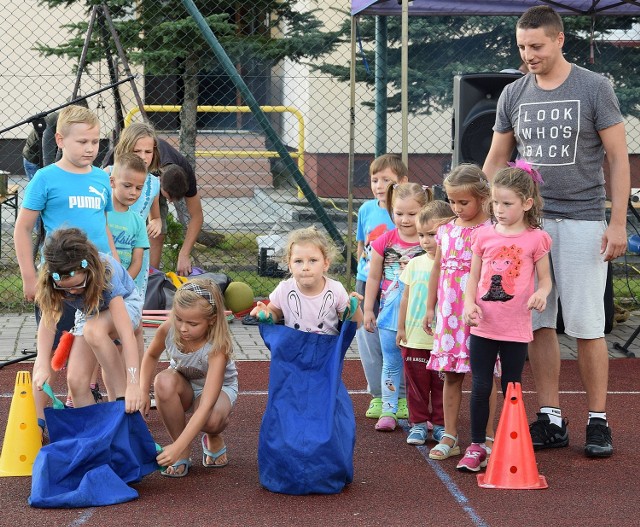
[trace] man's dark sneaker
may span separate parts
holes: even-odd
[[[610,457],[613,453],[613,447],[611,434],[611,430],[607,425],[605,419],[592,418],[586,428],[585,456],[590,457]]]
[[[567,420],[563,418],[562,426],[558,426],[550,422],[549,415],[544,413],[537,413],[537,420],[533,422],[529,425],[530,434],[532,439],[534,450],[540,450],[550,448],[557,448],[569,446],[569,439],[567,429]]]

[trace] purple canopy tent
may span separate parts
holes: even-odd
[[[352,0],[351,5],[352,23],[353,17],[361,15],[402,16],[402,55],[401,78],[402,116],[402,159],[407,163],[407,132],[408,126],[407,110],[408,30],[408,16],[443,16],[448,15],[467,16],[519,16],[529,8],[536,5],[550,5],[562,15],[603,16],[640,16],[640,0],[457,0]],[[355,63],[355,31],[352,27],[352,58]],[[355,69],[352,67],[352,94],[354,95]],[[402,11],[406,4],[406,11]]]
[[[532,6],[547,4],[551,6],[562,15],[636,16],[640,15],[640,1],[634,0],[491,0],[477,1],[473,0],[414,0],[409,3],[408,16],[465,15],[518,16]],[[351,0],[351,14],[356,15],[360,14],[389,16],[400,15],[402,8],[398,0]]]

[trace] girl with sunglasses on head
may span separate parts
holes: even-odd
[[[90,379],[96,363],[101,365],[110,400],[124,398],[126,410],[129,414],[140,409],[142,402],[139,382],[140,364],[134,332],[141,320],[143,300],[126,269],[110,255],[99,252],[79,228],[63,228],[54,231],[47,240],[43,249],[44,260],[39,275],[35,299],[42,313],[37,335],[37,355],[33,371],[33,383],[39,391],[51,376],[51,351],[56,325],[66,304],[76,309],[73,341],[67,365],[67,383],[75,408],[95,404],[90,388]],[[113,340],[118,338],[124,351],[121,357]]]

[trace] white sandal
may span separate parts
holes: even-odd
[[[458,437],[447,433],[443,433],[442,440],[446,438],[450,439],[454,442],[452,446],[442,442],[433,447],[429,453],[429,458],[436,460],[444,460],[452,456],[456,456],[461,454],[460,448],[458,444]]]

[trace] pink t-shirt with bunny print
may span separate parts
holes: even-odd
[[[338,334],[339,313],[343,313],[349,303],[349,296],[343,285],[338,281],[325,277],[325,286],[320,294],[313,296],[307,296],[300,291],[294,278],[290,278],[281,282],[269,296],[270,301],[272,306],[282,311],[285,325],[292,328],[307,332],[334,335]]]

